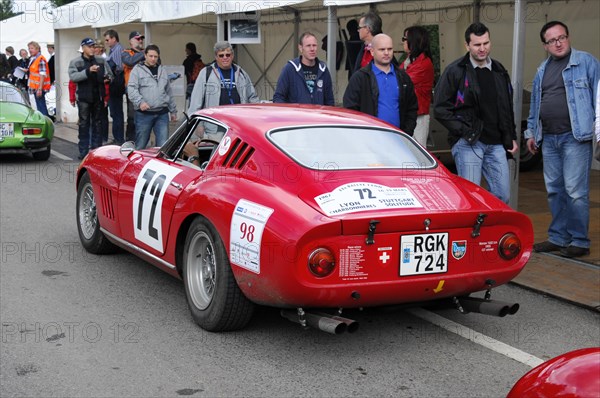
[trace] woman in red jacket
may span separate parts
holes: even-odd
[[[399,66],[407,72],[413,83],[418,101],[417,123],[413,137],[425,148],[429,131],[429,113],[432,95],[432,91],[434,80],[434,69],[431,57],[429,34],[427,30],[420,26],[413,26],[405,29],[402,39],[404,50],[408,55],[406,60]]]

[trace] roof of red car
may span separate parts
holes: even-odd
[[[393,127],[369,115],[339,107],[319,106],[299,104],[276,104],[267,103],[263,104],[246,104],[208,108],[197,112],[197,114],[213,117],[232,127],[258,128],[263,131],[281,127],[330,124],[367,125],[385,127],[389,128]]]

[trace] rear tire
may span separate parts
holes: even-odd
[[[36,161],[46,161],[49,159],[51,152],[51,145],[49,144],[46,149],[47,150],[35,152],[32,153],[33,157]]]
[[[183,277],[186,295],[192,317],[199,326],[206,330],[214,332],[237,330],[245,327],[250,320],[254,310],[254,304],[246,298],[240,289],[234,277],[224,245],[215,228],[205,218],[199,217],[193,221],[189,229],[186,239],[183,256]]]
[[[119,250],[113,243],[108,240],[101,230],[97,214],[96,204],[92,185],[88,173],[84,173],[79,183],[77,194],[76,214],[79,237],[84,248],[89,252],[95,254],[105,254],[114,253]]]

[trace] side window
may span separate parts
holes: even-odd
[[[182,133],[180,138],[174,141],[170,151],[166,152],[168,157],[177,162],[182,161],[186,161],[193,156],[194,165],[205,168],[227,130],[225,126],[219,124],[213,121],[199,118],[195,118],[189,126]]]
[[[226,132],[226,128],[223,126],[209,121],[205,121],[201,123],[203,131],[203,138],[212,140],[218,142],[220,142]]]

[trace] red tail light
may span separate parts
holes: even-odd
[[[323,277],[327,276],[332,273],[335,268],[335,257],[332,252],[328,249],[324,248],[318,248],[311,253],[308,258],[308,266],[310,270],[315,276],[319,277]]]
[[[513,233],[508,233],[503,236],[500,240],[498,248],[500,256],[505,259],[508,260],[515,258],[521,251],[521,242],[519,238]]]
[[[37,135],[42,133],[41,128],[23,128],[22,130],[22,134],[25,135]]]

